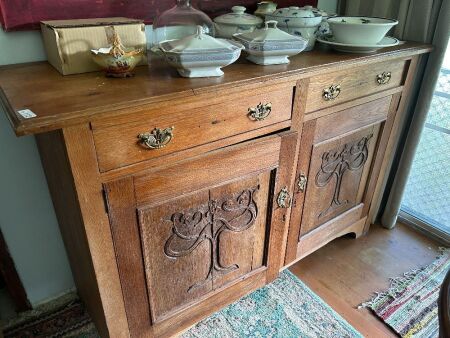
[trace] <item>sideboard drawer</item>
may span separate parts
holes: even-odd
[[[94,124],[93,133],[100,171],[104,172],[110,170],[146,160],[153,159],[180,151],[248,132],[253,131],[251,137],[257,137],[276,130],[275,126],[282,122],[289,122],[291,118],[293,95],[293,89],[291,85],[269,91],[261,89],[255,91],[225,96],[223,101],[217,104],[201,106],[190,110],[183,109],[183,105],[178,105],[162,110],[158,110],[154,115],[145,113],[146,117],[138,121],[110,126],[106,125]],[[275,130],[269,130],[265,128],[273,125]]]
[[[397,87],[403,84],[406,60],[396,60],[387,62],[353,68],[337,72],[321,75],[311,78],[308,91],[308,96],[306,106],[306,113],[311,112],[351,100],[385,90]]]

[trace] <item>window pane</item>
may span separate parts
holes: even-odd
[[[402,210],[419,219],[450,234],[450,47],[447,51],[426,122],[414,160],[402,203]]]

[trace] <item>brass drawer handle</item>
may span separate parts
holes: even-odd
[[[291,197],[286,186],[283,188],[282,188],[278,195],[277,199],[277,203],[280,208],[289,208],[291,205]]]
[[[248,114],[249,118],[254,120],[257,121],[261,121],[265,119],[270,115],[272,108],[272,104],[273,103],[269,102],[264,104],[260,103],[255,107],[252,107],[248,108]]]
[[[306,188],[308,179],[304,173],[301,173],[299,176],[297,183],[297,185],[299,192],[304,192]]]
[[[159,128],[155,128],[150,132],[137,135],[140,143],[150,149],[159,149],[164,147],[172,140],[174,127],[170,127],[162,130]]]
[[[341,88],[339,84],[337,85],[332,85],[329,87],[324,89],[323,92],[322,96],[325,101],[328,101],[333,100],[338,97],[341,91]]]
[[[376,80],[379,85],[388,84],[391,78],[391,72],[384,72],[380,74],[379,73],[376,77]]]

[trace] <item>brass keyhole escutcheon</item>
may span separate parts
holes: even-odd
[[[282,188],[278,195],[277,199],[277,203],[280,208],[289,208],[291,205],[292,200],[288,190],[286,186]]]
[[[301,173],[298,178],[297,183],[298,191],[300,192],[304,192],[306,188],[308,179],[304,173]]]

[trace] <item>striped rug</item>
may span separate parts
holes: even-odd
[[[450,249],[443,249],[441,255],[431,264],[423,268],[405,273],[402,277],[392,278],[389,290],[381,293],[377,293],[373,299],[359,306],[370,308],[373,312],[402,337],[427,338],[438,337],[439,330],[438,315],[438,300],[440,288],[447,272],[450,268]]]

